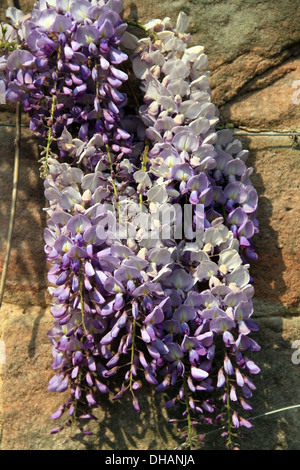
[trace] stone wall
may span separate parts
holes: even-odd
[[[299,299],[300,295],[300,226],[299,219],[300,197],[300,146],[296,147],[289,136],[249,136],[249,131],[300,131],[300,99],[292,85],[300,78],[300,24],[296,14],[300,0],[278,0],[261,2],[257,0],[173,0],[158,0],[133,2],[126,0],[124,17],[145,22],[152,18],[170,16],[174,22],[180,9],[190,15],[190,32],[194,34],[194,43],[204,44],[209,60],[211,75],[212,99],[219,108],[224,123],[233,123],[244,146],[251,151],[248,164],[254,167],[253,182],[259,194],[259,212],[260,232],[255,239],[259,259],[251,266],[251,274],[255,282],[255,318],[261,329],[254,339],[263,347],[256,360],[262,371],[256,379],[257,389],[252,400],[255,415],[300,403],[300,365],[292,362],[293,342],[300,339]],[[25,127],[22,131],[20,174],[16,224],[12,242],[12,249],[3,306],[0,311],[0,338],[6,344],[6,363],[0,366],[0,448],[4,450],[109,449],[171,449],[176,446],[176,433],[166,422],[166,412],[159,397],[144,398],[144,410],[139,416],[125,403],[112,406],[105,400],[94,428],[96,434],[92,437],[72,441],[64,434],[49,436],[52,425],[49,416],[64,399],[47,391],[48,381],[52,374],[50,369],[51,353],[46,334],[52,323],[47,306],[46,266],[43,249],[43,229],[45,225],[43,190],[39,172],[37,143]],[[265,450],[300,450],[300,408],[259,418],[241,448]],[[0,267],[3,263],[10,208],[14,147],[14,128],[0,127]],[[0,122],[14,122],[13,110],[0,105]],[[20,0],[20,7],[29,12],[34,1]],[[3,19],[5,6],[0,5],[0,14]]]

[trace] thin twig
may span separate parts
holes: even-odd
[[[254,132],[246,133],[242,132],[244,133],[233,133],[234,136],[269,136],[273,137],[286,136],[292,136],[290,137],[296,136],[300,136],[300,133],[287,132],[285,133],[278,133],[276,132],[272,133]]]
[[[17,103],[16,108],[16,126],[15,141],[14,143],[15,147],[14,166],[13,179],[12,198],[9,225],[7,239],[6,252],[3,267],[0,283],[0,309],[2,304],[4,292],[9,261],[10,256],[12,235],[14,226],[16,209],[18,187],[19,171],[20,144],[21,130],[21,107],[20,103]]]
[[[242,128],[236,128],[242,131],[240,132],[233,132],[234,137],[235,136],[268,136],[272,137],[287,136],[300,136],[300,132],[292,132],[294,131],[286,132],[280,132],[274,131],[266,132],[262,131],[244,132]],[[16,127],[16,123],[4,123],[0,122],[0,127]],[[21,127],[24,127],[28,128],[28,124],[21,124]],[[139,104],[137,100],[135,104]]]
[[[20,146],[21,130],[21,104],[17,102],[16,107],[16,120],[15,127],[16,127],[14,144],[15,148],[14,163],[13,179],[12,196],[11,208],[8,231],[5,257],[0,282],[0,308],[1,308],[3,299],[8,267],[11,249],[11,243],[15,220],[18,187],[19,173]],[[8,0],[8,7],[16,7],[16,0]]]
[[[0,123],[0,127],[16,127],[16,124],[14,123]],[[24,124],[21,124],[21,127],[26,127],[27,129],[28,125]]]
[[[300,404],[296,404],[298,405],[294,405],[278,409],[274,410],[264,413],[255,416],[251,418],[251,422],[252,421],[259,418],[274,414],[292,409],[300,408]],[[223,426],[221,427],[208,432],[201,436],[203,437],[203,438],[208,436],[209,435],[214,434],[220,432],[226,428],[226,426]],[[176,450],[180,448],[182,446],[180,445],[176,447],[172,450]],[[199,436],[196,436],[191,439],[195,440],[199,438]]]

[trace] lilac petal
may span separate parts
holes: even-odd
[[[140,272],[137,268],[128,266],[121,266],[120,268],[115,271],[114,276],[115,278],[119,283],[126,282],[129,280],[139,278],[140,276]]]
[[[179,164],[174,166],[171,171],[171,177],[178,181],[180,181],[184,182],[189,180],[193,175],[193,171],[189,164],[185,163],[183,164]]]
[[[190,179],[187,183],[187,188],[191,190],[191,191],[195,190],[200,193],[204,191],[208,186],[208,180],[205,174],[203,173],[199,173],[201,174],[191,177]]]
[[[181,322],[186,322],[191,321],[196,318],[196,313],[195,309],[191,306],[185,305],[183,305],[176,309],[176,310],[173,315],[173,319],[175,320],[179,320]]]
[[[63,379],[63,378],[60,374],[56,374],[56,375],[52,377],[49,381],[48,390],[51,391],[56,391],[57,387]]]
[[[155,377],[147,370],[145,370],[145,377],[147,381],[148,382],[153,385],[157,385],[158,383]]]
[[[96,365],[95,361],[93,357],[89,357],[87,363],[88,361],[88,366],[89,370],[94,371],[96,371]]]
[[[67,229],[70,233],[74,234],[83,233],[88,229],[91,227],[91,221],[86,217],[80,214],[74,216],[68,221],[67,225]]]
[[[167,402],[164,403],[164,406],[169,409],[170,408],[174,406],[176,402],[177,398],[176,397],[172,399],[167,401]]]
[[[232,375],[234,374],[234,370],[231,362],[228,356],[226,355],[224,359],[224,369],[227,374],[228,375]]]
[[[133,403],[134,409],[138,412],[140,412],[140,409],[138,401],[136,397],[134,395],[133,398]]]
[[[241,160],[237,158],[234,159],[229,161],[225,166],[224,170],[224,174],[228,176],[232,175],[236,175],[239,176],[243,175],[246,170],[246,166],[244,162]]]
[[[252,423],[250,421],[243,418],[240,418],[240,425],[245,427],[248,428],[248,429],[253,427]]]
[[[229,318],[223,310],[216,306],[213,306],[213,307],[205,309],[201,312],[201,317],[204,319],[211,319],[218,320],[222,321],[222,319],[226,320],[226,318]],[[221,327],[220,333],[221,332],[223,331]],[[217,322],[216,327],[218,324]]]
[[[161,355],[159,351],[158,351],[156,347],[155,347],[151,344],[148,343],[147,345],[147,349],[151,357],[157,360],[158,359],[162,356]]]
[[[91,4],[88,0],[83,0],[77,1],[78,0],[71,2],[70,11],[72,18],[78,22],[83,22],[88,16],[89,9],[91,8]]]
[[[177,361],[180,359],[182,359],[184,354],[182,350],[178,344],[173,342],[171,342],[167,344],[168,351],[164,356],[167,360],[173,362],[173,361]]]
[[[192,392],[196,392],[196,388],[190,376],[188,376],[187,381],[188,386],[189,388]]]
[[[144,284],[138,287],[132,292],[132,296],[135,297],[141,296],[145,296],[150,293],[158,290],[158,286],[150,282],[145,282]]]
[[[75,366],[72,371],[71,374],[71,378],[74,379],[78,376],[79,370],[79,366]]]
[[[132,304],[132,314],[134,319],[137,320],[138,318],[139,311],[138,310],[138,303],[135,301],[133,301]]]
[[[248,217],[246,213],[243,209],[242,207],[238,207],[231,212],[230,212],[227,218],[227,223],[230,225],[235,225],[239,227],[243,225],[247,221]]]
[[[181,344],[181,349],[185,352],[186,352],[194,348],[196,349],[199,344],[198,339],[193,337],[188,337],[190,336],[185,335],[183,340]]]
[[[121,293],[117,293],[115,299],[113,306],[113,307],[116,311],[120,310],[124,307],[125,303],[125,301],[122,294]]]
[[[199,199],[198,192],[196,191],[192,191],[189,198],[189,202],[194,205],[197,205],[199,203]]]
[[[149,343],[151,342],[151,338],[148,331],[147,332],[146,328],[141,328],[141,335],[142,339],[145,343]]]
[[[213,200],[218,203],[224,205],[225,205],[227,199],[225,194],[221,187],[217,186],[213,186]]]
[[[252,393],[249,387],[245,384],[244,384],[242,388],[242,392],[244,396],[244,397],[249,398],[251,398],[253,394]]]
[[[65,391],[66,390],[67,390],[69,383],[69,377],[66,375],[64,379],[61,382],[56,389],[57,392],[61,393]]]
[[[240,182],[235,181],[235,182],[230,183],[225,187],[224,192],[227,197],[231,200],[237,203],[242,203],[246,201],[247,197],[247,192],[245,186]]]
[[[244,380],[243,376],[239,370],[239,369],[236,368],[235,370],[235,374],[237,385],[241,387],[244,385]]]
[[[81,388],[77,385],[75,389],[75,397],[78,401],[80,399],[81,395]]]
[[[86,374],[86,380],[88,384],[88,385],[92,386],[94,385],[92,377],[90,373],[88,371]]]
[[[126,73],[119,69],[111,66],[110,69],[110,71],[113,77],[121,81],[122,82],[126,81],[128,79],[128,75]],[[118,94],[114,96],[120,96],[124,96],[118,92],[116,91],[118,90],[111,90],[112,93],[114,91]]]
[[[160,383],[156,388],[157,391],[162,392],[160,391],[165,391],[168,387],[170,383],[170,381],[169,377],[168,377],[164,379],[163,382]]]
[[[247,220],[244,224],[239,227],[237,234],[238,232],[239,237],[244,237],[247,239],[251,238],[254,234],[254,226],[252,222],[253,221]]]
[[[256,189],[252,187],[247,187],[247,196],[245,202],[244,200],[243,208],[245,211],[245,212],[250,214],[254,212],[256,210],[258,201],[258,195]]]
[[[198,368],[194,366],[191,366],[191,374],[193,378],[197,380],[201,380],[207,378],[209,374],[205,371],[202,369]]]
[[[51,313],[54,318],[59,319],[63,318],[67,315],[68,311],[68,309],[67,305],[63,305],[59,304],[51,307],[50,310]]]
[[[250,246],[250,242],[249,241],[246,237],[239,235],[240,246],[241,245],[243,247],[248,247]]]
[[[109,393],[109,388],[104,384],[97,379],[95,379],[95,381],[97,388],[100,392],[101,393]]]
[[[246,367],[251,374],[256,374],[260,373],[260,369],[253,361],[248,359],[249,358],[245,358],[246,366]]]
[[[225,376],[223,370],[223,368],[221,368],[218,373],[218,377],[217,386],[219,388],[223,387],[226,381]]]
[[[101,36],[103,36],[108,39],[112,38],[112,35],[113,37],[115,31],[113,25],[109,19],[106,19],[102,25],[101,24],[100,30]]]
[[[91,263],[86,261],[84,266],[85,270],[85,274],[88,276],[93,276],[95,273],[95,271]]]
[[[237,401],[237,397],[235,387],[233,386],[231,386],[230,393],[230,400],[233,401]]]
[[[42,51],[48,55],[52,54],[55,50],[56,46],[54,41],[52,41],[46,34],[42,34],[44,35],[41,35],[36,44],[38,49],[42,50]]]
[[[209,260],[203,260],[199,265],[197,269],[197,274],[199,281],[207,280],[208,279],[212,276],[216,276],[218,272],[218,266],[213,262]]]
[[[113,340],[114,339],[111,333],[112,332],[108,332],[101,340],[100,342],[102,345],[106,345],[111,343]]]
[[[93,414],[89,413],[85,414],[81,415],[80,414],[79,419],[90,419],[97,420],[97,419]]]
[[[50,434],[55,434],[59,432],[63,429],[63,426],[58,426],[60,427],[53,428],[50,432]]]
[[[75,96],[79,96],[84,95],[87,89],[87,85],[85,82],[84,84],[76,86],[74,90],[73,91],[73,95]]]
[[[237,428],[238,428],[240,424],[238,416],[235,410],[232,415],[232,422],[234,427]]]
[[[228,347],[232,344],[236,343],[235,342],[233,335],[228,331],[224,331],[223,336],[223,340],[225,345]]]
[[[82,365],[83,361],[83,356],[81,351],[76,351],[73,357],[73,364],[76,365],[80,365],[78,366]]]
[[[76,245],[73,245],[69,251],[68,250],[67,256],[71,259],[75,259],[86,258],[87,255],[85,250]]]
[[[72,25],[72,21],[67,17],[62,15],[57,15],[50,29],[51,29],[51,31],[58,33],[66,32],[66,31],[71,29]]]
[[[58,369],[63,365],[64,361],[64,354],[62,353],[57,353],[55,358],[51,365],[51,368],[54,369]]]
[[[62,415],[64,411],[64,407],[62,406],[60,406],[57,410],[56,412],[51,415],[51,419],[55,420],[60,418]]]
[[[203,402],[202,405],[203,409],[211,413],[214,411],[214,406],[211,405],[208,401],[209,400],[207,400]]]
[[[97,405],[97,402],[92,393],[88,393],[87,395],[86,393],[86,397],[88,404],[92,406]]]
[[[117,49],[113,48],[110,51],[110,60],[112,64],[117,65],[118,65],[127,60],[127,55],[123,52]]]
[[[74,51],[73,50],[70,46],[66,44],[64,47],[64,53],[66,60],[70,60],[72,59],[74,55]]]
[[[139,351],[139,361],[142,366],[146,369],[148,368],[149,364],[148,364],[142,351]]]
[[[227,317],[221,317],[217,318],[213,318],[211,321],[210,326],[211,331],[215,332],[216,333],[222,333],[235,327],[235,323],[231,318]]]
[[[241,397],[239,400],[241,405],[243,408],[244,409],[248,411],[252,411],[253,407],[252,409],[252,406],[248,403]]]
[[[9,56],[7,60],[7,66],[8,70],[15,71],[13,70],[21,69],[24,67],[30,67],[34,62],[34,57],[29,51],[17,49],[12,52]]]
[[[8,101],[14,102],[18,102],[21,101],[25,93],[24,92],[17,83],[13,82],[9,82],[11,83],[8,83],[8,87],[6,91],[5,98]]]
[[[117,338],[119,334],[120,330],[120,329],[116,323],[112,328],[111,330],[111,334],[112,338]]]
[[[119,282],[113,277],[109,277],[105,280],[104,285],[104,287],[107,292],[115,294],[118,293],[124,293],[125,291],[125,290],[122,284]]]
[[[161,308],[157,307],[155,307],[155,309],[148,315],[146,317],[144,321],[144,323],[148,323],[155,324],[161,323],[164,319],[164,314]]]
[[[113,300],[101,308],[101,315],[106,316],[110,315],[116,312],[113,306],[115,301]]]
[[[136,390],[140,388],[140,384],[139,383],[135,381],[134,383],[133,381],[132,388],[134,390]]]
[[[113,356],[112,356],[106,364],[107,367],[110,368],[116,366],[119,361],[120,357],[120,353],[117,353]]]
[[[183,150],[190,152],[197,150],[199,144],[199,140],[198,139],[193,132],[187,129],[176,133],[172,141],[172,143],[176,149],[180,152]]]

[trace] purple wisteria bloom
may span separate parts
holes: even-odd
[[[248,262],[257,258],[252,239],[258,231],[257,213],[258,195],[251,182],[252,169],[246,166],[248,153],[228,129],[218,129],[219,112],[211,100],[207,57],[202,46],[191,46],[187,15],[181,12],[174,26],[169,18],[151,20],[143,27],[146,37],[139,39],[129,33],[121,16],[122,0],[38,0],[28,16],[11,7],[6,13],[12,24],[10,31],[12,44],[4,50],[0,63],[0,101],[21,102],[30,119],[30,129],[40,138],[47,220],[44,236],[53,327],[47,332],[52,348],[54,374],[47,387],[50,392],[70,392],[69,399],[52,414],[52,420],[59,420],[67,413],[66,427],[73,429],[73,423],[97,418],[91,411],[101,406],[101,396],[114,390],[113,402],[129,394],[135,411],[141,411],[137,395],[145,382],[159,392],[168,390],[170,396],[165,407],[182,406],[182,418],[188,422],[188,447],[192,443],[191,425],[214,424],[232,428],[251,427],[251,421],[239,415],[251,410],[250,399],[256,387],[250,377],[261,372],[251,355],[261,349],[251,336],[259,327],[252,319],[254,291]],[[57,426],[51,432],[60,432],[64,426]],[[114,379],[122,380],[117,391]],[[21,40],[17,48],[12,45],[17,38]]]

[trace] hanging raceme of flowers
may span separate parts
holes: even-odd
[[[257,257],[251,237],[258,232],[256,191],[250,180],[252,169],[246,166],[248,153],[228,129],[218,130],[218,110],[211,101],[207,57],[202,46],[191,45],[187,16],[181,12],[174,27],[169,18],[152,20],[139,28],[143,33],[140,39],[127,31],[128,25],[121,17],[122,0],[38,0],[28,16],[11,6],[6,13],[11,24],[1,24],[0,101],[21,102],[30,119],[30,128],[39,138],[41,149],[41,175],[44,179],[48,219],[44,234],[53,327],[48,333],[53,355],[53,375],[47,390],[59,392],[70,391],[69,398],[51,417],[61,423],[51,433],[96,418],[93,410],[101,405],[101,395],[110,393],[111,377],[121,377],[121,387],[111,400],[122,399],[123,394],[130,394],[134,408],[139,411],[139,390],[145,380],[159,393],[170,390],[166,407],[178,407],[185,421],[183,449],[199,445],[194,427],[199,424],[222,426],[229,449],[235,446],[234,435],[239,427],[252,427],[249,400],[255,387],[252,376],[260,372],[251,355],[261,349],[251,336],[259,328],[253,320],[253,283],[249,273],[249,262]]]

